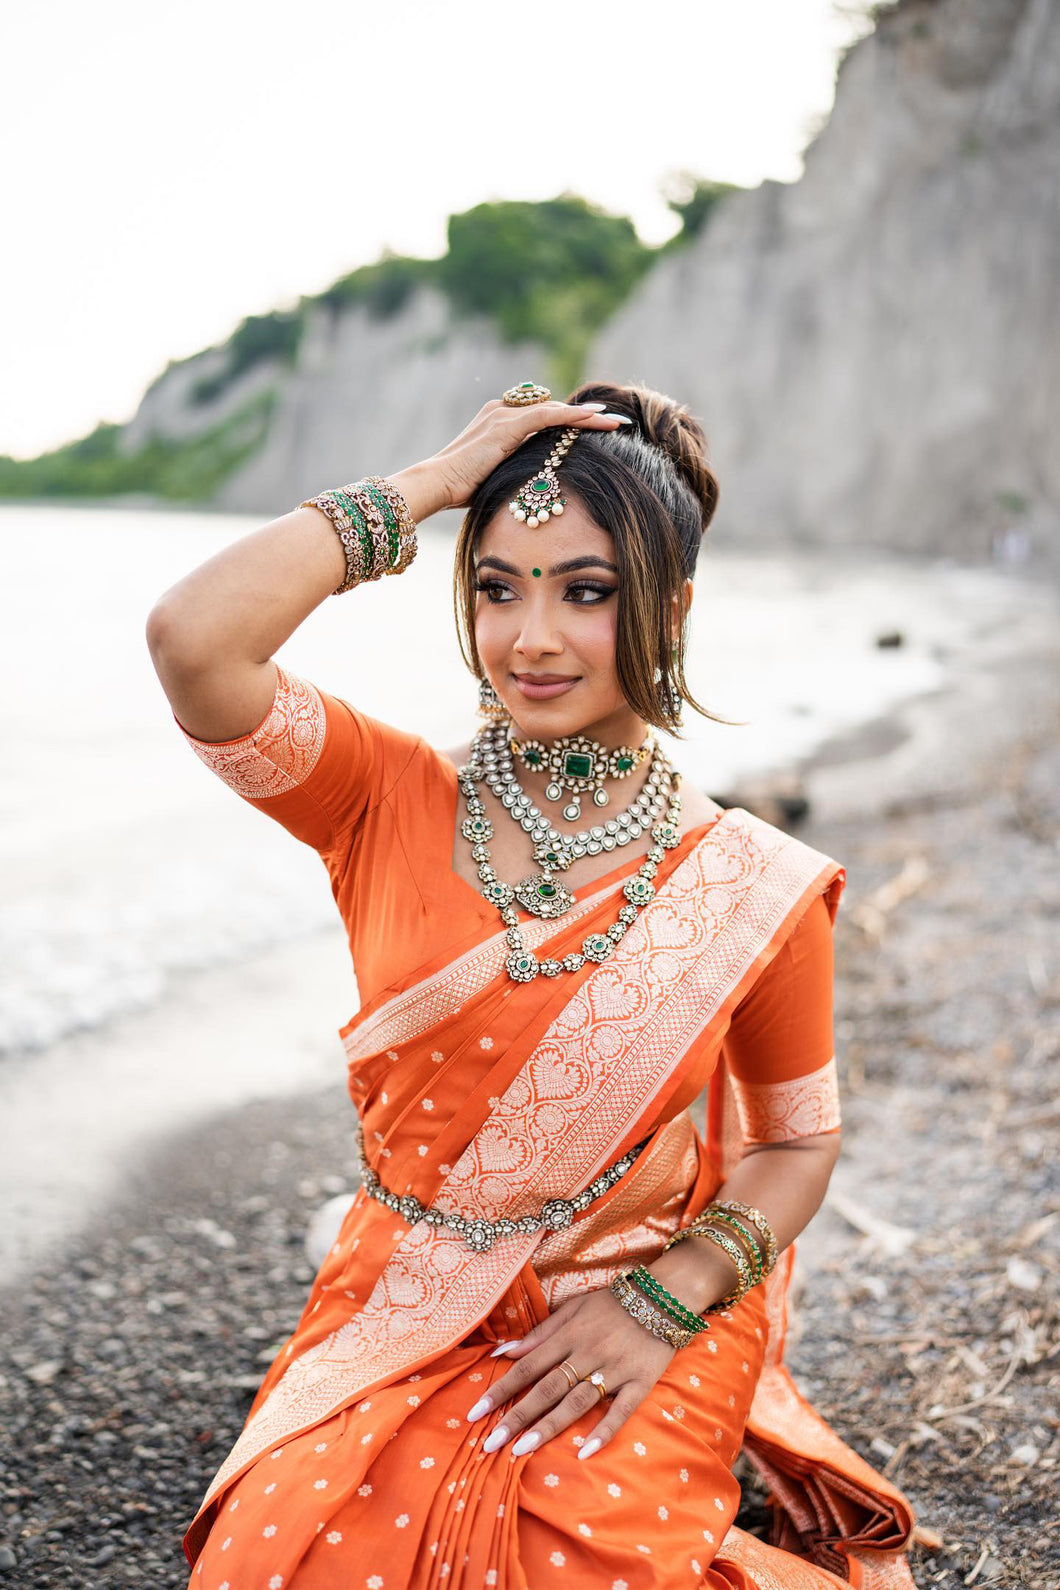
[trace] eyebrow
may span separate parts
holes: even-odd
[[[617,566],[601,558],[591,555],[585,555],[550,567],[546,572],[551,578],[591,568],[600,568],[617,575],[618,571]],[[475,566],[479,569],[490,567],[504,573],[518,577],[525,577],[520,569],[493,555],[487,555]]]

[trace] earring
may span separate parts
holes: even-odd
[[[683,704],[683,699],[676,685],[671,681],[666,689],[665,695],[669,705],[669,715],[672,719],[676,728],[684,727],[681,715]],[[655,681],[657,685],[662,679],[662,670],[658,667],[655,672]],[[671,658],[672,664],[676,664],[677,650],[675,645],[671,651]]]
[[[496,722],[507,720],[509,716],[508,710],[500,699],[489,679],[485,677],[480,681],[479,690],[479,701],[478,712],[480,716],[491,722]]]

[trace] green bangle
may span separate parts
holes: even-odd
[[[699,1332],[709,1329],[709,1323],[690,1310],[664,1288],[660,1282],[641,1264],[628,1273],[628,1278],[640,1287],[657,1307],[662,1309],[684,1329]]]
[[[764,1272],[767,1278],[777,1264],[778,1250],[775,1236],[769,1223],[759,1209],[737,1200],[724,1200],[716,1203],[714,1207],[743,1216],[755,1227],[762,1237],[765,1245],[765,1261]]]
[[[680,1348],[689,1344],[694,1338],[695,1332],[681,1328],[659,1309],[654,1306],[644,1293],[634,1286],[625,1275],[617,1275],[611,1284],[610,1290],[622,1307],[645,1328],[658,1338],[674,1348]]]
[[[734,1229],[746,1240],[754,1272],[751,1284],[755,1286],[762,1277],[764,1266],[762,1250],[757,1236],[748,1225],[734,1215],[712,1205],[700,1219],[708,1217],[713,1222],[723,1223]]]
[[[332,493],[346,510],[357,531],[362,553],[362,578],[371,573],[375,553],[374,546],[364,514],[353,499],[341,490],[335,489]]]
[[[390,505],[376,485],[365,479],[361,487],[378,508],[387,533],[389,552],[389,565],[393,567],[398,555],[398,544],[397,523]]]

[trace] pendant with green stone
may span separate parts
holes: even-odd
[[[601,963],[610,957],[614,949],[614,942],[604,934],[595,933],[590,935],[582,943],[582,953],[587,959],[597,963]]]
[[[526,911],[543,919],[553,919],[566,913],[575,904],[575,897],[546,872],[526,877],[515,886],[515,897]]]
[[[647,878],[637,875],[626,881],[623,887],[623,892],[627,900],[635,906],[643,906],[651,900],[655,893],[654,885]]]
[[[499,908],[503,908],[509,905],[513,898],[514,892],[510,885],[498,879],[493,879],[485,884],[481,892],[484,898],[490,903]]]
[[[565,870],[572,864],[573,858],[572,852],[568,848],[553,845],[546,840],[535,846],[533,854],[534,860],[546,871],[560,871]]]
[[[538,972],[538,961],[531,951],[524,950],[514,952],[506,958],[506,967],[509,977],[513,980],[519,982],[528,982],[533,980]]]

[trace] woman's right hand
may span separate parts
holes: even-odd
[[[623,422],[620,417],[607,413],[605,403],[573,405],[553,400],[522,406],[509,406],[499,398],[488,401],[454,440],[416,468],[419,473],[436,479],[447,508],[465,508],[477,487],[499,464],[535,432],[552,427],[569,427],[614,431]]]

